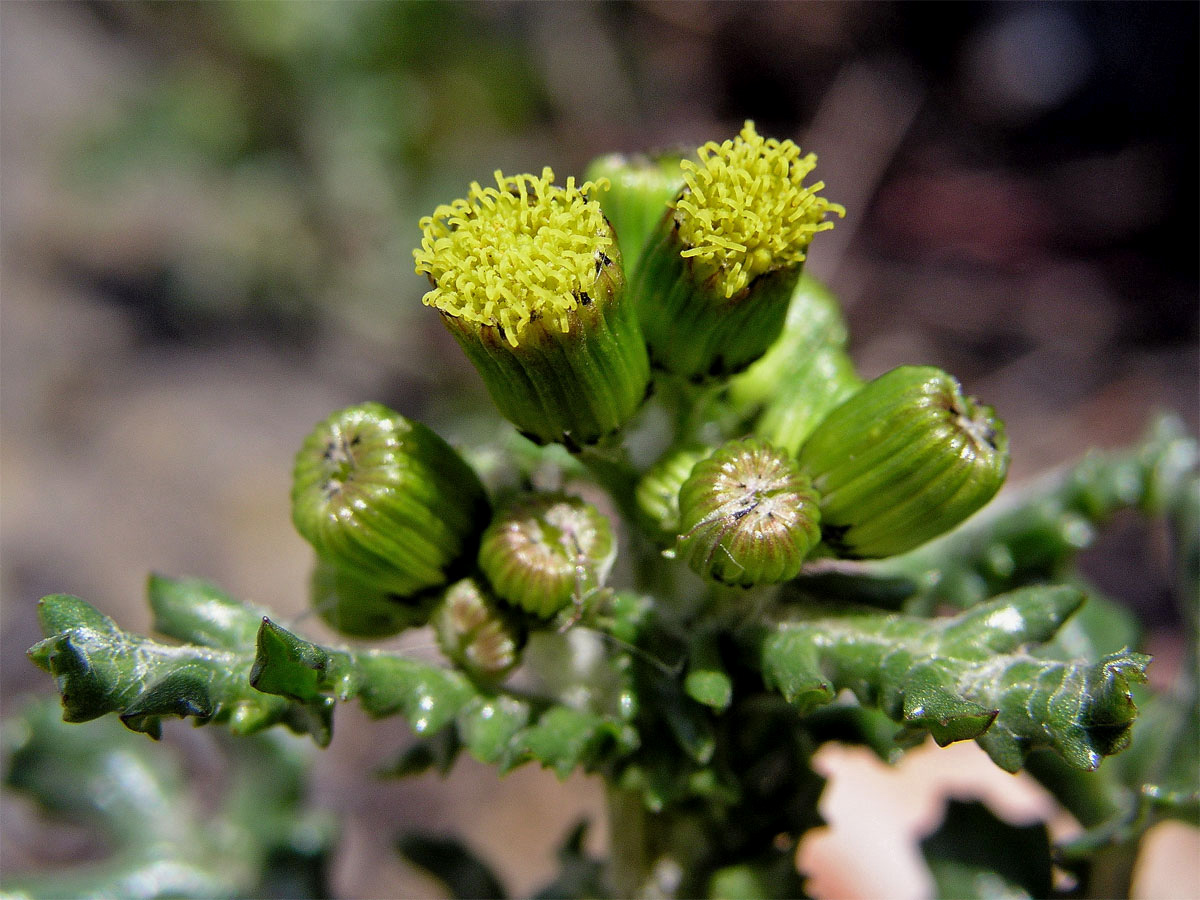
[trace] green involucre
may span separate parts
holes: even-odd
[[[770,445],[755,438],[729,442],[707,458],[697,463],[679,491],[680,529],[678,552],[699,575],[718,582],[746,587],[785,581],[797,575],[806,557],[820,539],[818,498],[809,480],[790,457]]]
[[[794,142],[760,138],[749,121],[736,138],[718,144],[711,142],[697,150],[698,161],[685,159],[680,163],[685,184],[647,242],[631,287],[654,366],[692,381],[722,377],[739,372],[763,354],[782,331],[789,301],[815,233],[834,227],[827,215],[844,215],[844,209],[818,195],[824,183],[803,184],[817,162],[814,154],[803,156]]]
[[[764,355],[743,372],[729,380],[729,398],[742,415],[750,416],[774,398],[797,368],[805,366],[811,355],[822,351],[845,350],[849,334],[838,300],[826,287],[806,272],[802,272],[790,298],[783,331]]]
[[[767,271],[733,296],[727,298],[713,278],[700,279],[695,271],[697,262],[680,254],[685,250],[674,215],[669,211],[648,241],[631,287],[653,366],[664,371],[695,381],[724,377],[741,371],[761,356],[782,331],[789,300],[801,271],[801,263]]]
[[[294,525],[322,559],[379,590],[407,597],[450,580],[454,569],[472,554],[481,524],[489,516],[489,504],[480,480],[456,452],[431,430],[377,403],[365,403],[339,411],[318,425],[306,439],[297,456],[293,473],[292,506]]]
[[[852,558],[882,557],[903,553],[958,525],[992,498],[1003,483],[1008,467],[1008,445],[1002,424],[991,409],[965,397],[956,379],[936,368],[904,366],[875,379],[826,416],[801,449],[798,460],[820,494],[823,541],[837,555]]]
[[[519,663],[527,632],[519,617],[510,610],[503,610],[475,579],[466,578],[448,588],[434,612],[431,620],[439,646],[449,659],[466,673],[483,682],[498,682]]]
[[[635,497],[639,511],[644,522],[661,542],[672,543],[680,531],[679,491],[697,463],[711,454],[713,448],[696,445],[671,450],[648,469],[636,486]]]
[[[574,450],[615,435],[640,409],[649,387],[649,360],[633,306],[624,299],[624,283],[618,258],[606,258],[585,302],[563,315],[568,328],[565,332],[538,318],[525,328],[520,345],[513,347],[498,327],[481,325],[443,314],[443,321],[481,376],[497,409],[527,437],[539,444],[558,442]]]
[[[536,616],[549,618],[588,590],[604,585],[616,555],[616,544],[608,519],[591,504],[578,498],[559,493],[523,496],[499,512],[483,534],[479,554],[479,565],[498,596]]]
[[[472,185],[470,197],[441,208],[421,222],[426,234],[417,253],[417,272],[427,274],[433,287],[424,300],[438,309],[445,324],[480,374],[497,408],[524,434],[537,443],[560,442],[573,450],[616,434],[640,408],[649,386],[649,362],[635,311],[625,296],[625,277],[612,228],[589,195],[596,185],[576,186],[572,177],[563,189],[552,184],[552,172],[545,170],[542,176],[497,177],[497,189]]]

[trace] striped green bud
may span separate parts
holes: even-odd
[[[592,505],[578,498],[560,494],[524,495],[499,512],[482,536],[478,563],[498,596],[538,617],[549,618],[575,600],[580,601],[589,591],[604,585],[615,558],[616,544],[608,519]]]
[[[376,403],[365,403],[341,410],[318,425],[304,442],[296,458],[293,475],[292,512],[295,527],[326,562],[383,591],[407,597],[449,581],[455,569],[468,561],[491,508],[477,475],[446,442],[428,428]]]
[[[670,451],[647,470],[635,488],[635,499],[644,524],[651,530],[662,543],[672,543],[680,530],[679,492],[682,485],[687,479],[696,463],[705,458],[712,452],[712,447],[690,446]]]
[[[992,409],[964,396],[957,380],[937,368],[904,366],[878,377],[830,413],[806,441],[798,457],[821,495],[823,541],[837,555],[849,558],[876,558],[903,553],[955,527],[991,499],[1003,483],[1008,467],[1008,445],[1002,424]]]
[[[752,438],[729,442],[695,466],[679,492],[680,534],[677,551],[697,574],[714,581],[746,587],[787,581],[798,574],[807,555],[820,541],[820,514],[818,497],[810,481],[790,456],[762,441]]]
[[[682,160],[684,186],[647,242],[632,288],[654,366],[695,381],[735,374],[761,356],[778,337],[810,243],[817,232],[834,227],[827,214],[844,215],[843,208],[817,195],[823,184],[802,184],[817,162],[813,154],[804,155],[792,141],[763,140],[750,121],[736,138],[719,144],[710,142],[698,150],[699,161]]]
[[[474,578],[467,578],[457,582],[448,589],[432,614],[431,623],[439,646],[448,659],[473,678],[486,683],[496,683],[503,679],[520,661],[527,634],[524,624],[514,611],[502,608]]]
[[[615,237],[597,202],[588,195],[598,186],[568,179],[565,187],[553,185],[553,172],[546,168],[541,175],[496,176],[496,188],[471,184],[468,197],[440,207],[420,222],[425,235],[415,255],[417,273],[427,275],[432,286],[423,301],[438,310],[447,327],[479,372],[496,406],[521,432],[538,443],[560,442],[573,450],[616,434],[641,407],[649,386],[649,364],[635,309],[625,297],[625,281]]]
[[[310,600],[313,608],[322,621],[341,634],[357,638],[382,638],[394,635],[407,628],[423,626],[428,620],[434,594],[428,593],[412,598],[400,597],[361,580],[323,560],[318,559],[310,583]]]
[[[632,279],[648,236],[657,226],[666,211],[668,202],[676,197],[684,183],[679,154],[652,157],[644,154],[625,155],[613,153],[595,159],[585,172],[585,178],[594,183],[607,183],[607,188],[597,189],[596,195],[605,215],[614,228],[627,276]]]

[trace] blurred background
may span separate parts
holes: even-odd
[[[83,3],[3,4],[0,14],[0,415],[0,659],[0,713],[53,686],[22,657],[39,636],[33,601],[50,591],[80,594],[132,630],[150,626],[142,595],[147,571],[203,576],[296,622],[303,614],[310,552],[289,525],[288,491],[292,455],[309,428],[336,407],[378,399],[465,442],[495,433],[477,377],[420,299],[426,285],[412,270],[418,218],[498,169],[579,174],[594,155],[725,139],[751,117],[763,135],[791,138],[818,154],[827,196],[847,206],[847,218],[815,243],[808,268],[845,300],[854,355],[867,378],[905,362],[947,367],[1006,419],[1014,450],[1012,484],[1099,447],[1135,441],[1156,409],[1172,409],[1197,429],[1198,5],[1191,3],[433,3]],[[345,817],[334,881],[341,896],[419,896],[433,889],[389,853],[390,835],[411,822],[466,834],[522,892],[547,879],[561,832],[601,802],[594,783],[523,770],[497,783],[491,771],[461,761],[447,786],[434,779],[378,784],[363,775],[394,756],[409,737],[399,722],[371,724],[344,708],[333,748],[317,760],[317,800]],[[1100,586],[1132,603],[1167,663],[1178,634],[1153,536],[1122,520],[1088,562]],[[31,808],[3,800],[4,868],[11,872],[96,852],[83,837],[41,840]],[[209,737],[180,725],[167,738],[203,760]]]

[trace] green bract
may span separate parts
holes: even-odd
[[[449,659],[464,671],[482,682],[494,682],[503,679],[519,662],[526,635],[522,622],[512,610],[501,610],[475,579],[468,578],[457,582],[448,589],[433,614],[431,621],[439,646]]]
[[[626,299],[621,257],[612,229],[589,192],[597,187],[589,182],[577,188],[572,177],[563,188],[553,184],[553,172],[546,168],[540,177],[525,174],[507,178],[497,171],[495,188],[472,183],[468,197],[440,207],[421,222],[425,237],[415,253],[417,273],[427,275],[434,288],[425,295],[425,304],[437,307],[447,327],[480,373],[497,408],[526,435],[538,443],[561,442],[574,449],[614,435],[636,413],[645,398],[649,381],[648,359],[634,309]]]
[[[476,537],[489,511],[488,499],[475,473],[448,444],[429,429],[375,402],[344,408],[317,426],[304,442],[295,460],[292,493],[292,514],[296,528],[326,562],[383,591],[406,597],[448,581],[454,569],[474,551]]]
[[[498,596],[536,616],[548,618],[591,589],[603,585],[615,558],[616,544],[607,518],[592,505],[578,498],[559,494],[524,496],[499,512],[483,534],[479,554],[479,564]]]
[[[851,558],[883,557],[903,553],[958,525],[994,496],[1006,477],[1009,449],[1002,424],[991,409],[965,397],[957,380],[937,368],[904,366],[878,377],[831,412],[805,442],[798,459],[820,493],[823,542],[838,555]]]
[[[793,456],[825,415],[859,389],[863,384],[845,350],[848,334],[838,302],[828,290],[809,275],[802,274],[791,297],[783,332],[763,356],[729,382],[729,398],[736,412],[747,417],[757,414],[753,426],[754,433]]]
[[[679,492],[680,525],[679,551],[696,573],[717,582],[745,586],[777,583],[794,577],[820,538],[818,498],[809,480],[789,456],[763,441],[748,439],[730,442],[696,465]]]
[[[749,416],[790,388],[788,384],[796,372],[807,366],[811,357],[821,352],[844,351],[848,340],[847,328],[838,301],[826,287],[806,272],[800,277],[790,298],[783,331],[763,356],[744,371],[729,380],[729,398],[741,414]]]

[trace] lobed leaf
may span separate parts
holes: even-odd
[[[460,673],[384,651],[333,649],[307,642],[266,618],[259,631],[257,656],[249,680],[259,690],[306,704],[329,703],[358,699],[369,716],[403,715],[417,734],[435,735],[453,723],[459,743],[480,761],[508,770],[533,759],[565,778],[576,766],[594,766],[611,747],[627,750],[637,745],[637,736],[629,725],[617,719],[570,707],[485,690]],[[412,761],[401,761],[401,774],[411,771]]]
[[[128,728],[159,739],[163,717],[191,717],[197,724],[226,723],[235,734],[250,734],[281,723],[297,732],[311,734],[319,744],[329,742],[329,710],[323,703],[301,704],[254,690],[247,679],[253,660],[249,647],[238,650],[219,647],[233,632],[215,627],[205,631],[200,611],[188,623],[174,618],[168,628],[195,636],[203,633],[212,645],[169,645],[122,630],[115,622],[78,597],[59,593],[39,600],[38,614],[45,638],[29,650],[30,660],[55,677],[61,697],[65,722],[85,722],[115,712]],[[151,588],[152,596],[183,596],[184,582],[171,587],[161,582]]]
[[[1083,594],[1072,587],[1035,587],[1012,592],[952,618],[929,620],[863,608],[810,607],[765,633],[761,646],[762,671],[767,684],[779,690],[789,702],[806,712],[831,701],[840,690],[850,689],[864,705],[876,707],[909,730],[928,731],[940,745],[975,738],[1001,768],[1016,772],[1029,752],[1040,747],[1051,747],[1072,767],[1094,770],[1102,758],[1127,747],[1136,710],[1129,684],[1143,680],[1149,657],[1123,650],[1095,663],[1039,659],[1024,651],[1026,645],[1047,641],[1083,602]]]

